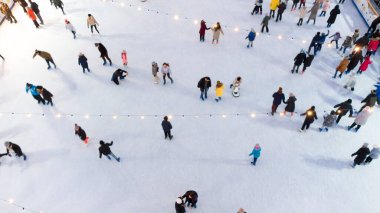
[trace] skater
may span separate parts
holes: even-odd
[[[127,58],[127,54],[126,50],[123,50],[121,54],[121,56],[122,62],[124,66],[127,66],[128,62]]]
[[[57,68],[55,63],[54,62],[52,57],[50,53],[43,51],[37,50],[36,48],[34,55],[33,54],[33,59],[34,59],[36,55],[37,57],[37,55],[44,59],[45,59],[46,63],[47,61],[48,67],[47,69],[50,69],[51,68],[50,63],[50,62],[55,66],[53,67]]]
[[[330,15],[327,21],[327,28],[330,28],[332,24],[334,24],[337,17],[340,13],[339,5],[337,5],[330,11]]]
[[[366,56],[365,59],[359,68],[359,71],[358,69],[357,74],[362,74],[362,72],[366,71],[369,65],[373,63],[372,62],[370,59],[370,56]]]
[[[124,70],[120,69],[117,69],[113,74],[111,80],[112,81],[117,85],[119,85],[119,79],[122,80],[128,75],[128,72]]]
[[[291,11],[293,11],[297,9],[297,6],[300,1],[301,0],[293,0],[293,5],[292,3]]]
[[[37,86],[36,89],[38,93],[42,95],[44,100],[45,100],[47,105],[49,105],[49,102],[52,107],[53,105],[52,98],[53,96],[47,89],[41,86]]]
[[[313,19],[313,24],[315,25],[316,20],[319,8],[319,6],[318,2],[314,2],[313,7],[307,12],[310,13],[309,17],[307,21],[307,25],[311,19],[312,21]]]
[[[359,113],[356,117],[354,123],[350,124],[352,125],[348,127],[348,131],[349,131],[356,126],[355,131],[356,133],[360,128],[360,127],[367,123],[367,121],[369,117],[370,116],[372,111],[370,107],[368,106],[366,106],[363,111],[359,112]]]
[[[158,75],[159,69],[158,65],[154,60],[152,63],[152,74],[154,78],[154,83],[157,84],[159,83],[159,79]]]
[[[251,30],[245,39],[248,39],[249,42],[248,43],[247,48],[252,47],[253,43],[254,39],[255,41],[256,33],[252,27]]]
[[[363,36],[356,40],[355,44],[354,42],[355,46],[354,50],[361,49],[366,46],[367,46],[370,40],[369,38],[369,34],[367,33],[366,32]]]
[[[17,21],[15,17],[14,17],[12,12],[7,4],[3,2],[0,2],[0,10],[1,12],[10,23],[14,23],[13,22],[17,23]]]
[[[34,99],[36,99],[38,101],[38,105],[41,101],[42,102],[44,106],[45,104],[45,100],[41,97],[39,92],[37,91],[37,87],[32,84],[28,83],[26,83],[26,93],[28,93],[30,89],[30,91]]]
[[[191,190],[187,191],[184,195],[181,196],[182,201],[184,198],[185,200],[184,204],[187,204],[187,207],[191,207],[196,208],[196,207],[198,196],[197,192],[193,190]]]
[[[356,152],[351,155],[351,157],[356,156],[354,160],[354,162],[352,166],[354,169],[356,165],[361,165],[364,161],[366,158],[369,153],[370,155],[370,151],[368,147],[368,143],[364,143],[360,149]]]
[[[334,126],[337,118],[337,116],[334,110],[333,110],[329,113],[331,114],[324,115],[324,117],[323,126],[319,128],[320,133],[321,132],[324,131],[328,132],[328,128]]]
[[[178,197],[176,201],[175,206],[176,213],[184,213],[186,212],[185,207],[184,201],[179,197]]]
[[[91,33],[93,34],[93,28],[95,28],[95,29],[98,33],[99,34],[100,34],[97,28],[98,25],[99,27],[99,25],[95,18],[90,14],[88,14],[87,23],[87,27],[91,29]]]
[[[253,161],[250,163],[255,166],[257,161],[260,156],[261,152],[261,148],[259,144],[256,144],[252,151],[249,155],[249,156],[253,156]]]
[[[90,72],[90,68],[89,70],[87,59],[83,53],[79,53],[78,60],[78,65],[80,65],[82,67],[83,71],[84,74],[85,72],[86,68],[88,72]]]
[[[378,25],[380,22],[380,16],[379,16],[373,20],[369,28],[368,29],[367,33],[371,34],[376,30]]]
[[[303,22],[303,20],[305,17],[307,12],[307,8],[304,6],[300,9],[299,16],[299,20],[297,24],[297,26],[302,26]]]
[[[380,153],[380,151],[378,145],[374,145],[374,146],[370,152],[364,163],[366,164],[370,164],[368,163],[372,162],[373,159],[377,159],[379,157]]]
[[[8,141],[4,143],[5,146],[7,150],[6,154],[9,156],[13,156],[11,154],[11,152],[15,154],[15,156],[19,157],[23,157],[24,162],[27,158],[27,157],[22,151],[19,145],[16,144]]]
[[[76,39],[76,30],[72,24],[71,23],[71,22],[66,19],[65,20],[65,28],[70,31],[73,35],[73,38]]]
[[[365,103],[364,104],[358,112],[361,112],[364,108],[368,106],[369,107],[374,107],[377,101],[377,99],[376,90],[371,90],[370,94],[369,95],[368,94],[366,98],[361,101],[361,103]]]
[[[276,20],[277,23],[279,19],[281,21],[282,19],[282,15],[286,9],[286,5],[285,2],[281,2],[279,6],[278,7],[277,15]]]
[[[261,31],[262,33],[264,32],[264,28],[265,28],[267,33],[269,32],[268,23],[269,25],[270,16],[266,13],[264,18],[263,19],[261,23],[262,27]]]
[[[165,86],[166,82],[166,75],[170,80],[172,85],[174,82],[172,78],[171,77],[171,73],[172,75],[169,63],[163,63],[162,68],[161,66],[161,71],[163,75],[163,79],[164,83],[163,83]]]
[[[242,78],[239,76],[235,78],[233,82],[233,83],[230,84],[230,88],[234,90],[236,87],[240,87],[240,85],[242,82]]]
[[[368,57],[366,56],[370,56],[376,52],[378,48],[379,44],[379,39],[378,37],[376,38],[371,38],[369,42],[367,47],[367,51],[365,56]]]
[[[218,43],[218,39],[219,41],[220,34],[224,35],[224,33],[219,22],[217,22],[215,26],[212,28],[213,34],[213,38],[212,43],[213,45],[215,40],[217,45]]]
[[[333,43],[334,41],[336,45],[336,49],[340,48],[339,47],[338,42],[341,37],[340,33],[338,32],[336,32],[336,33],[329,37],[329,38],[333,38],[332,39],[330,42],[331,45]]]
[[[164,132],[165,138],[166,140],[167,138],[168,136],[171,141],[173,137],[173,135],[171,133],[172,126],[169,120],[168,116],[164,116],[163,120],[161,124],[162,127]]]
[[[210,77],[206,76],[206,77],[201,78],[198,83],[197,86],[200,89],[201,93],[200,98],[201,98],[203,102],[205,100],[203,99],[207,99],[207,93],[209,89],[212,85],[211,86],[211,81]]]
[[[27,9],[28,5],[26,1],[24,0],[14,0],[14,2],[17,2],[23,9],[24,13],[27,13]]]
[[[200,42],[204,42],[205,40],[205,36],[206,30],[207,30],[211,29],[206,26],[206,23],[203,19],[200,24],[200,28],[199,32],[200,36]]]
[[[29,17],[33,22],[36,28],[39,28],[39,25],[36,19],[37,19],[35,14],[34,13],[33,9],[29,7],[27,7],[27,13]]]
[[[337,121],[336,119],[336,124],[338,124],[341,118],[347,114],[348,111],[349,113],[349,117],[352,117],[353,113],[352,101],[353,100],[349,99],[344,102],[341,103],[334,106],[334,108],[339,108],[336,110],[336,114],[338,115]]]
[[[350,36],[346,36],[346,38],[343,43],[339,50],[340,51],[342,51],[343,48],[343,53],[344,55],[347,48],[351,48],[352,46],[352,37]]]
[[[62,11],[65,16],[65,13],[63,7],[64,4],[63,3],[61,0],[51,0],[51,3],[54,4],[54,5],[56,9],[60,8]]]
[[[262,15],[262,8],[263,0],[256,0],[255,2],[255,6],[252,12],[251,11],[251,15],[256,14],[260,13],[258,14]]]
[[[293,116],[295,109],[295,103],[297,100],[293,93],[290,93],[289,96],[288,100],[284,102],[286,105],[284,113],[285,117],[287,112],[288,112]]]
[[[36,15],[39,20],[40,20],[40,24],[43,25],[44,23],[44,22],[40,14],[40,12],[38,4],[30,0],[29,1],[30,7],[31,7],[33,11]]]
[[[99,152],[99,158],[101,158],[103,154],[104,155],[110,160],[111,160],[111,157],[108,155],[110,155],[119,162],[120,162],[120,157],[116,157],[112,152],[110,148],[110,146],[114,145],[113,144],[113,141],[109,142],[111,143],[106,143],[102,140],[100,140],[99,145],[100,143]]]
[[[312,124],[314,122],[314,118],[315,120],[319,119],[317,117],[317,113],[315,111],[315,106],[313,106],[304,113],[300,114],[300,116],[304,116],[306,115],[304,122],[300,130],[300,131],[304,131],[305,133],[305,131],[309,129],[311,123]],[[305,129],[306,127],[306,130]]]
[[[79,125],[75,124],[75,135],[78,135],[81,140],[86,144],[88,144],[88,139],[89,139],[86,134],[86,133]]]
[[[327,11],[330,7],[330,3],[329,0],[326,0],[322,3],[320,3],[320,7],[321,9],[322,7],[322,11],[319,16],[321,17],[322,16],[324,17],[325,16]],[[323,6],[321,6],[322,5],[323,3]]]
[[[321,51],[322,47],[322,46],[324,43],[330,32],[328,29],[327,33],[322,33],[322,34],[317,42],[317,51]]]
[[[101,55],[100,56],[103,60],[103,65],[106,65],[106,58],[109,61],[110,65],[111,66],[112,66],[112,62],[108,55],[108,52],[104,45],[101,43],[95,43],[95,45],[98,49]]]
[[[303,49],[302,49],[297,55],[294,59],[294,65],[291,71],[292,75],[295,71],[295,73],[298,73],[298,70],[299,68],[302,64],[306,58],[306,54]]]
[[[224,86],[222,82],[218,81],[217,82],[215,92],[216,92],[216,96],[215,101],[217,102],[221,101],[224,90]]]
[[[355,29],[355,30],[352,36],[352,42],[355,43],[358,38],[360,34],[359,33],[359,29]]]
[[[307,54],[307,56],[303,63],[302,73],[300,74],[304,74],[305,70],[309,67],[310,67],[314,58],[314,55],[310,54]]]
[[[354,91],[354,88],[356,84],[356,75],[355,73],[351,73],[351,74],[348,79],[345,85],[344,86],[345,89],[349,89],[348,88],[352,91]]]
[[[284,102],[285,104],[285,97],[282,91],[282,87],[279,87],[278,91],[273,94],[272,97],[274,98],[273,101],[271,115],[273,116],[281,102]]]
[[[364,63],[363,62],[363,60],[362,51],[360,50],[356,51],[354,51],[350,56],[350,62],[347,67],[346,74],[350,73],[351,70],[355,69],[355,68],[360,61],[360,64]]]
[[[306,7],[305,3],[306,5],[306,0],[300,0],[299,10],[300,9],[302,8],[300,7]]]
[[[270,3],[270,12],[269,16],[273,18],[275,17],[275,11],[280,4],[280,0],[271,0]]]
[[[321,36],[320,32],[317,32],[315,36],[313,37],[308,49],[308,52],[306,53],[310,53],[311,49],[312,47],[314,51],[314,55],[316,55],[317,51],[318,43],[320,40]]]

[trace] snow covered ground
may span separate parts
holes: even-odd
[[[14,13],[20,23],[11,25],[7,22],[0,27],[0,50],[7,60],[0,67],[1,100],[0,133],[2,142],[9,140],[20,145],[29,158],[25,163],[22,159],[4,157],[0,159],[0,199],[14,199],[15,203],[36,211],[60,213],[73,212],[120,212],[163,213],[174,212],[175,198],[191,188],[199,193],[198,209],[187,209],[195,213],[233,213],[241,206],[248,212],[319,212],[379,212],[380,171],[376,159],[371,165],[352,169],[349,165],[353,159],[349,157],[365,142],[376,144],[380,114],[377,106],[374,114],[358,133],[349,132],[344,128],[354,120],[344,116],[339,126],[326,133],[319,133],[316,129],[322,125],[324,111],[330,111],[334,105],[352,97],[355,108],[359,109],[361,100],[368,94],[379,75],[378,63],[373,64],[359,79],[354,93],[344,89],[345,79],[335,80],[331,78],[341,58],[333,48],[325,46],[304,75],[292,75],[293,58],[303,48],[307,48],[311,39],[317,31],[325,31],[327,17],[317,19],[317,24],[297,27],[298,12],[285,11],[282,22],[269,21],[270,35],[260,33],[251,49],[246,49],[245,30],[253,27],[259,32],[262,16],[250,16],[254,1],[210,0],[178,0],[134,1],[105,2],[93,0],[65,0],[66,16],[51,6],[48,1],[37,1],[46,24],[38,31],[18,5]],[[287,98],[290,91],[297,97],[296,111],[303,112],[314,104],[319,117],[307,134],[297,132],[304,119],[297,114],[292,117],[268,116],[274,92],[282,85]],[[331,29],[331,33],[340,32],[342,36],[351,35],[355,27],[365,31],[365,25],[350,1],[346,1],[336,22]],[[208,27],[220,20],[225,34],[218,45],[211,45],[212,34],[208,30],[205,43],[199,43],[198,26],[193,23],[194,19],[206,20]],[[151,74],[151,61],[170,63],[175,84],[154,85]],[[24,92],[26,82],[44,86],[54,94],[54,107],[38,105],[31,95]],[[121,66],[120,54],[123,49],[127,49],[129,61],[127,69],[129,76],[118,87],[110,81],[113,71]],[[122,159],[120,163],[98,158],[98,143],[100,139],[113,142],[112,151]],[[203,102],[199,99],[198,80],[204,76],[210,76],[213,84],[208,100]],[[172,118],[174,141],[164,141],[161,126],[162,115],[176,115]],[[32,59],[35,48],[50,52],[59,68],[48,71],[44,60],[38,57]],[[103,66],[94,42],[103,42],[115,66]],[[86,26],[86,17],[89,12],[99,21],[101,36],[91,35]],[[74,123],[80,123],[92,140],[86,147],[74,134]],[[242,76],[241,98],[233,98],[228,86],[237,75]],[[251,166],[248,155],[256,143],[261,143],[262,154],[256,167]],[[83,74],[76,61],[80,51],[87,56],[92,73]],[[222,102],[213,101],[216,80],[223,81],[226,87]],[[79,39],[73,40],[70,32],[64,29],[64,21],[67,17],[77,29]],[[0,201],[1,212],[21,212],[19,208]],[[145,115],[143,120],[139,116],[111,118],[115,115]],[[32,116],[6,114],[6,112],[26,113]],[[268,11],[269,2],[264,1],[264,12]],[[57,113],[74,115],[57,118]],[[142,8],[149,8],[160,12],[148,11]],[[278,112],[283,110],[284,105],[280,105]]]

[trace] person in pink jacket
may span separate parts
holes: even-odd
[[[367,49],[367,51],[366,56],[370,56],[375,52],[376,52],[377,49],[379,45],[379,38],[377,37],[375,38],[371,38],[371,39],[368,44]]]
[[[353,127],[355,127],[356,125],[355,131],[357,132],[363,124],[364,125],[365,125],[368,119],[371,115],[372,113],[372,109],[368,106],[366,106],[363,111],[358,114],[354,122],[347,128],[349,132]]]
[[[319,7],[322,8],[322,11],[319,16],[325,16],[327,11],[330,7],[330,3],[329,0],[325,0],[323,4],[323,7]]]
[[[127,54],[126,50],[123,50],[121,54],[121,58],[124,66],[127,66],[128,62],[127,58]]]
[[[371,59],[370,61],[370,56],[366,56],[365,59],[359,68],[359,71],[358,69],[357,74],[362,74],[363,71],[366,71],[370,63],[371,65],[372,63]]]

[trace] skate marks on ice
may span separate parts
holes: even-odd
[[[53,71],[57,71],[56,72],[61,78],[63,83],[67,84],[68,88],[71,90],[76,90],[77,86],[74,80],[73,81],[73,77],[67,74],[62,70],[58,67]]]
[[[306,163],[311,165],[327,169],[337,170],[350,169],[352,161],[345,159],[344,160],[342,159],[333,158],[328,156],[304,156],[303,158]]]

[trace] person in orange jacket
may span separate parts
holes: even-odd
[[[124,66],[127,66],[128,62],[127,58],[127,54],[126,50],[123,50],[121,54],[122,61]]]
[[[36,20],[37,18],[32,8],[31,7],[27,7],[27,13],[30,18],[33,22],[37,29],[38,27],[39,29],[39,25],[37,21]]]

